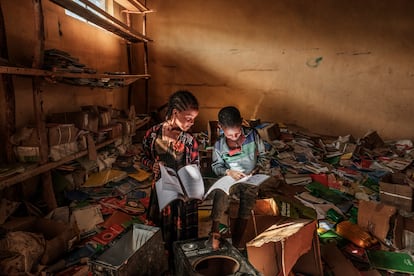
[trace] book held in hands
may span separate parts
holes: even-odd
[[[239,180],[235,180],[230,176],[226,176],[222,177],[215,182],[209,189],[205,195],[204,198],[206,198],[212,191],[216,189],[220,189],[224,191],[224,192],[228,194],[230,193],[230,189],[233,185],[242,183],[251,185],[258,186],[261,184],[270,177],[269,175],[261,174],[255,174],[253,175],[248,175],[243,178]]]
[[[192,199],[202,200],[204,195],[204,184],[202,176],[198,166],[196,164],[192,164],[184,166],[177,171],[173,169],[160,164],[160,168],[161,178],[156,182],[155,186],[160,210],[164,209],[168,204],[174,200],[179,199],[186,201]]]

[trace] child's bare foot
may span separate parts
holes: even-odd
[[[220,247],[220,243],[221,235],[218,233],[211,233],[210,235],[211,245],[213,250],[215,251],[219,249]]]

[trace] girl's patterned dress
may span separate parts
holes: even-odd
[[[151,192],[149,208],[147,214],[147,218],[162,229],[163,238],[167,248],[171,253],[173,241],[195,238],[198,236],[198,204],[197,200],[193,200],[186,202],[180,200],[176,200],[167,205],[163,210],[159,210],[156,192],[154,185],[161,175],[154,175]],[[195,164],[199,165],[199,159],[198,144],[196,140],[190,133],[182,132],[174,142],[169,143],[162,139],[162,127],[164,123],[162,123],[154,126],[146,132],[143,141],[143,154],[142,163],[151,169],[156,160],[163,162],[166,166],[177,170],[183,166],[190,164]]]

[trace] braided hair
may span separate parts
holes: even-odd
[[[166,114],[166,119],[170,119],[172,114],[173,109],[175,109],[179,111],[179,112],[187,110],[197,110],[199,109],[199,105],[197,100],[195,96],[190,92],[185,90],[179,90],[170,96],[168,103],[168,108]]]

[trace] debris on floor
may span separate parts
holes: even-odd
[[[319,252],[324,275],[410,275],[414,273],[414,263],[412,259],[414,248],[413,191],[414,186],[413,143],[409,140],[384,141],[376,131],[370,131],[361,138],[355,138],[350,135],[337,137],[315,134],[297,127],[272,122],[255,125],[266,144],[271,158],[271,166],[268,171],[278,185],[261,187],[259,191],[260,199],[271,203],[265,211],[257,209],[257,218],[253,216],[255,226],[267,217],[286,218],[297,221],[313,222],[316,237],[309,235],[309,247],[299,248],[303,250],[313,247],[313,253]],[[1,253],[0,266],[1,275],[24,273],[35,275],[91,275],[91,270],[109,263],[105,269],[131,269],[123,264],[133,255],[133,261],[148,261],[137,248],[129,250],[130,256],[119,256],[111,260],[105,253],[112,249],[114,255],[121,251],[123,239],[135,239],[137,231],[152,233],[154,224],[146,219],[145,211],[148,206],[152,179],[151,171],[139,163],[140,149],[139,139],[131,150],[110,145],[101,149],[95,162],[81,158],[57,168],[53,173],[53,182],[59,207],[51,213],[45,213],[43,204],[18,202],[2,198],[0,202],[0,214],[1,230],[0,249]],[[200,141],[201,170],[206,180],[214,178],[210,169],[211,161],[211,136],[212,130],[195,134]],[[281,265],[289,275],[300,275],[296,258],[291,258],[292,263]],[[255,264],[265,260],[254,258],[258,249],[249,244],[246,258]],[[201,204],[199,217],[201,221],[208,220],[210,204]],[[230,225],[222,224],[223,233],[231,232]],[[157,240],[151,240],[155,249],[161,245],[159,236]],[[253,238],[260,235],[255,228],[251,233]],[[135,240],[143,244],[151,239]],[[303,228],[298,234],[306,232],[308,228]]]

